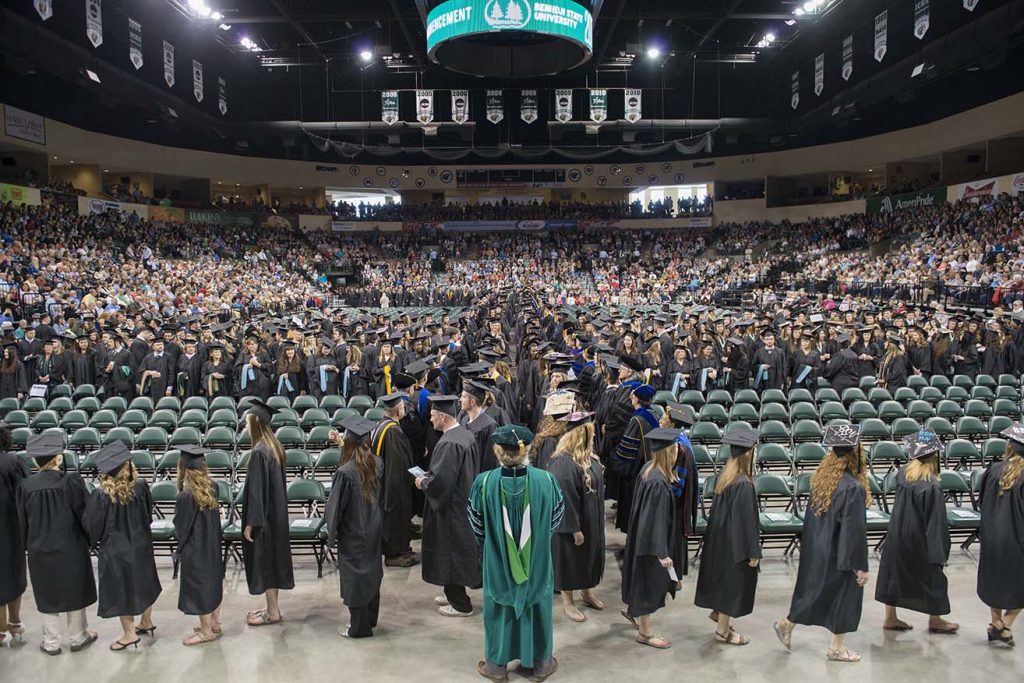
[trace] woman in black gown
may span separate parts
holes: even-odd
[[[592,589],[599,584],[603,576],[605,550],[604,487],[603,466],[593,452],[594,434],[593,413],[581,412],[568,415],[559,420],[567,426],[567,431],[558,443],[547,468],[560,485],[563,496],[564,512],[559,525],[552,537],[552,554],[554,570],[554,589],[561,592],[562,607],[567,617],[573,622],[583,622],[587,617],[574,605],[574,591],[580,590],[582,602],[597,610],[602,610],[605,604],[593,595]]]
[[[730,619],[742,617],[752,612],[756,590],[759,562],[762,556],[758,531],[758,510],[757,497],[752,481],[754,452],[759,436],[756,430],[740,426],[732,429],[723,438],[723,442],[730,445],[730,458],[717,479],[699,569],[695,598],[695,606],[712,610],[712,619],[716,621],[715,642],[741,646],[750,643],[749,638],[736,632],[730,624]]]
[[[856,631],[859,625],[863,600],[863,587],[868,579],[868,553],[866,533],[866,509],[872,500],[866,481],[866,459],[860,446],[858,428],[847,423],[825,427],[824,445],[832,447],[811,478],[811,491],[801,537],[798,576],[788,616],[773,624],[775,632],[785,647],[789,650],[792,631],[796,624],[824,626],[833,634],[826,656],[829,661],[858,662],[861,655],[843,646],[845,634]]]
[[[203,365],[202,376],[202,389],[205,395],[210,399],[222,396],[233,396],[232,385],[232,371],[230,363],[224,358],[225,346],[219,343],[213,343],[208,348],[208,356],[206,361]]]
[[[14,453],[10,429],[6,424],[0,422],[0,645],[9,636],[18,638],[24,631],[20,615],[22,597],[27,585],[27,580],[24,543],[19,525],[16,495],[21,483],[31,475],[28,466]]]
[[[1004,459],[991,465],[983,476],[981,484],[981,523],[979,535],[982,540],[977,579],[977,592],[980,599],[990,608],[991,620],[988,630],[988,641],[1013,645],[1012,625],[1024,607],[1024,583],[1021,579],[1021,569],[1024,565],[1024,424],[1017,422],[999,434],[1008,441]]]
[[[906,385],[908,372],[906,357],[901,338],[895,335],[888,335],[886,339],[885,351],[879,366],[878,375],[878,386],[887,389],[891,392]]]
[[[284,341],[281,347],[281,355],[275,362],[273,374],[274,395],[285,396],[291,402],[306,389],[303,366],[298,355],[295,343],[290,341]]]
[[[897,618],[897,607],[930,614],[929,633],[954,634],[960,626],[941,617],[950,612],[947,580],[942,569],[949,559],[950,541],[945,504],[939,478],[942,443],[934,432],[921,431],[904,438],[903,443],[910,460],[897,474],[894,505],[879,566],[875,599],[887,606],[883,629],[890,631],[909,631],[913,627]]]
[[[119,440],[95,452],[92,457],[99,472],[99,485],[92,493],[86,508],[86,524],[91,542],[98,546],[99,566],[99,602],[98,615],[102,618],[119,617],[123,634],[109,647],[113,651],[120,651],[139,643],[142,634],[152,634],[156,628],[152,622],[152,607],[162,590],[155,565],[150,527],[153,509],[153,503],[147,483],[139,478],[131,461],[131,451]],[[135,626],[134,615],[141,615],[140,623]]]
[[[185,445],[180,448],[181,454],[177,470],[177,495],[173,519],[179,565],[179,589],[178,610],[187,615],[199,615],[200,624],[182,643],[188,647],[214,641],[221,636],[220,610],[223,594],[222,527],[215,487],[208,474],[203,447]]]
[[[543,416],[537,427],[537,433],[529,447],[529,461],[531,465],[540,469],[547,470],[552,456],[559,440],[566,432],[566,422],[559,419],[573,412],[575,408],[575,396],[573,392],[566,391],[549,395],[544,405]]]
[[[27,376],[25,365],[18,358],[16,342],[11,341],[3,343],[3,357],[0,361],[0,399],[7,398],[16,398],[21,400],[28,391]]]

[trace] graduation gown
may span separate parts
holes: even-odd
[[[65,368],[64,355],[50,354],[51,355],[40,354],[35,364],[34,373],[31,377],[33,384],[46,384],[51,387],[64,383],[66,370]],[[41,377],[47,377],[47,381],[42,381]]]
[[[398,423],[386,417],[376,427],[371,438],[374,453],[382,467],[379,496],[382,518],[383,554],[389,558],[410,551],[412,508],[413,477],[408,471],[415,463],[409,440]]]
[[[351,608],[365,608],[378,597],[383,576],[382,551],[382,532],[383,528],[381,506],[375,496],[367,501],[363,496],[362,479],[354,458],[336,470],[325,514],[329,546],[337,542],[340,583],[340,593],[345,605]],[[378,459],[378,473],[381,463]]]
[[[464,411],[459,413],[459,421],[473,436],[476,443],[474,461],[476,465],[476,474],[497,467],[497,460],[492,445],[489,440],[490,436],[498,426],[496,421],[483,410],[472,422]]]
[[[182,398],[202,395],[203,387],[202,383],[203,377],[203,367],[204,363],[201,354],[197,352],[190,358],[183,353],[178,356],[177,361],[175,384],[175,394]]]
[[[993,463],[984,475],[981,484],[981,523],[979,533],[981,548],[977,578],[977,593],[982,602],[991,608],[1004,609],[1024,609],[1024,582],[1021,577],[1021,572],[1024,567],[1024,477],[1019,477],[1012,487],[1000,495],[999,490],[999,481],[1006,467],[1006,461]]]
[[[632,511],[630,517],[622,569],[621,598],[628,607],[628,614],[634,618],[651,614],[665,605],[665,594],[675,596],[676,583],[671,580],[667,569],[661,566],[659,559],[674,556],[682,539],[682,535],[674,509],[674,501],[669,479],[657,468],[652,466],[646,478],[641,474],[637,479]]]
[[[717,611],[734,619],[752,613],[759,569],[749,566],[748,560],[762,558],[758,529],[758,507],[756,494],[752,481],[745,475],[741,475],[720,494],[714,496],[709,513],[709,519],[702,552],[695,597],[695,606]]]
[[[792,355],[792,366],[790,374],[793,387],[802,387],[814,391],[817,387],[817,380],[822,368],[822,364],[818,352],[812,348],[809,352],[804,352],[801,348],[797,348]]]
[[[191,492],[184,490],[177,494],[173,523],[178,544],[176,553],[179,563],[179,589],[178,610],[187,615],[200,615],[212,613],[222,603],[224,566],[221,555],[222,539],[222,526],[219,509],[200,510]]]
[[[255,357],[260,367],[249,366],[249,360],[253,357],[247,351],[243,351],[236,359],[234,365],[234,387],[239,397],[250,396],[255,396],[264,400],[270,397],[271,391],[269,375],[269,368],[272,368],[272,361],[267,355],[257,354]]]
[[[907,345],[906,351],[908,374],[915,374],[918,370],[923,377],[930,378],[932,374],[932,351],[930,345],[926,343],[925,345],[919,346]]]
[[[591,480],[591,490],[587,491],[584,481],[584,472],[568,454],[558,454],[550,460],[548,470],[556,479],[561,489],[564,509],[561,521],[552,536],[552,553],[554,568],[554,591],[590,589],[600,584],[604,570],[605,544],[604,489],[603,467],[597,457],[591,457],[589,465]],[[584,544],[576,547],[573,535],[577,532],[583,532]]]
[[[99,592],[98,615],[103,618],[140,615],[155,602],[161,591],[161,586],[155,565],[150,524],[152,519],[153,503],[147,483],[140,479],[135,482],[133,499],[126,505],[114,502],[99,487],[92,492],[86,508],[86,524],[91,542],[98,546]]]
[[[75,352],[70,352],[63,354],[66,358],[67,379],[74,385],[79,386],[85,384],[91,384],[95,385],[97,376],[96,367],[96,352],[88,349],[85,353]]]
[[[241,507],[241,527],[253,526],[253,542],[242,539],[243,557],[249,591],[251,595],[261,595],[268,589],[290,589],[294,587],[294,582],[289,533],[289,522],[285,474],[266,445],[258,443],[253,448],[246,475]]]
[[[944,499],[938,480],[906,481],[905,466],[897,473],[894,505],[883,548],[877,576],[875,599],[882,603],[931,615],[949,614],[948,583],[942,567],[949,560],[950,540]]]
[[[37,608],[43,614],[65,613],[82,609],[96,602],[97,597],[88,537],[84,525],[84,515],[88,493],[84,482],[78,474],[49,470],[37,472],[23,481],[17,495],[21,533],[28,553],[28,566]]]
[[[27,377],[24,362],[18,361],[9,373],[5,372],[0,372],[0,398],[15,398],[20,394],[27,394],[29,389],[27,382]]]
[[[865,491],[859,481],[848,473],[844,473],[836,487],[828,510],[821,518],[810,509],[806,509],[800,545],[800,558],[797,581],[788,617],[790,621],[797,624],[822,626],[835,634],[854,632],[858,629],[863,603],[863,588],[857,585],[855,571],[868,571],[868,551],[866,535]]]
[[[339,395],[339,371],[324,370],[322,374],[322,383],[320,367],[325,366],[341,367],[333,355],[322,356],[318,355],[309,358],[305,361],[306,379],[310,394],[320,400],[326,395]]]
[[[658,425],[657,417],[647,408],[641,407],[636,409],[627,423],[626,428],[616,447],[609,466],[616,474],[617,487],[616,498],[618,505],[616,512],[616,528],[624,531],[628,530],[636,478],[644,464],[649,460],[650,450],[643,437]]]
[[[884,357],[879,369],[879,379],[885,381],[885,388],[891,391],[906,385],[908,371],[906,356],[902,353],[896,353],[887,362]]]
[[[429,475],[423,485],[425,499],[422,537],[422,575],[425,582],[435,585],[457,585],[475,587],[480,585],[481,577],[478,551],[466,511],[471,487],[477,472],[475,460],[476,444],[474,437],[466,428],[458,426],[442,434],[434,447],[430,463]]]
[[[127,398],[134,394],[135,371],[129,351],[123,346],[115,350],[108,350],[103,356],[98,372],[101,386],[105,387],[108,395],[121,396]],[[112,365],[111,372],[107,372],[107,365]]]
[[[232,373],[230,364],[226,361],[218,363],[208,361],[203,364],[202,375],[202,388],[203,394],[209,398],[213,398],[223,396],[233,396]],[[216,373],[224,376],[219,379],[211,376]]]
[[[0,605],[6,604],[23,594],[27,586],[25,547],[20,527],[17,503],[17,492],[22,482],[31,475],[26,463],[13,453],[0,453]]]
[[[540,469],[548,470],[551,458],[555,451],[559,437],[552,435],[536,438],[531,446],[531,465]]]
[[[137,375],[140,381],[144,381],[142,394],[148,395],[155,403],[166,394],[167,389],[174,386],[176,367],[170,355],[164,353],[159,356],[151,353],[142,360]],[[145,380],[141,380],[142,374],[147,371],[155,371],[160,373],[159,377],[148,376]]]
[[[859,386],[860,376],[858,366],[859,362],[855,353],[848,348],[840,351],[832,356],[827,365],[824,372],[824,377],[830,381],[832,387],[836,392],[841,394],[844,389]]]

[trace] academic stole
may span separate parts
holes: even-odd
[[[215,396],[219,389],[219,382],[212,374],[207,377],[207,390],[208,396]]]
[[[391,374],[391,368],[390,364],[385,364],[383,367],[383,373],[385,384],[385,391],[386,395],[390,395],[392,393]]]
[[[517,544],[514,537],[508,513],[506,493],[499,476],[499,487],[503,520],[504,534],[512,577],[516,584],[521,585],[529,579],[532,553],[532,532],[530,516],[529,478],[527,475],[524,493],[526,502],[524,510],[519,542]],[[486,480],[484,489],[486,492]]]

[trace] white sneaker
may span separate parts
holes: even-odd
[[[449,605],[447,598],[443,595],[438,595],[433,598],[434,604],[438,606],[445,606]]]
[[[469,617],[473,616],[475,612],[472,610],[468,612],[461,612],[449,605],[445,605],[447,606],[439,607],[438,611],[441,615],[449,617]]]

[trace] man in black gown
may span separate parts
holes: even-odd
[[[410,567],[419,563],[411,548],[412,479],[408,469],[415,464],[410,443],[400,424],[405,415],[407,398],[405,391],[399,391],[381,398],[384,408],[384,417],[375,425],[370,442],[375,456],[383,462],[383,471],[380,483],[380,504],[383,515],[383,551],[386,567]]]
[[[787,361],[785,352],[776,346],[775,332],[770,327],[760,333],[764,345],[755,352],[752,363],[752,371],[754,375],[754,390],[761,391],[768,389],[781,389],[785,386]]]

